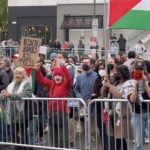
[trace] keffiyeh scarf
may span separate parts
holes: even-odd
[[[122,88],[121,91],[123,95],[124,99],[127,99],[128,96],[132,94],[135,89],[135,80],[133,79],[134,80],[130,80],[126,82],[125,83]],[[142,80],[139,81],[138,90],[138,94],[137,101],[140,101],[138,102],[143,101],[143,99],[142,95],[146,90],[144,86],[144,81]]]

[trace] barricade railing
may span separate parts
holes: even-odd
[[[123,99],[94,99],[89,103],[88,108],[89,121],[88,128],[88,139],[89,149],[92,149],[92,147],[96,147],[96,150],[98,149],[105,150],[141,150],[150,149],[150,108],[150,100],[146,100],[140,101],[135,104],[130,105],[132,104],[127,100]],[[93,132],[94,127],[96,133],[94,136],[94,141],[96,145],[95,146],[92,140],[91,131],[91,129],[93,134]],[[136,106],[139,105],[138,107]]]
[[[149,110],[150,104],[150,100],[144,100],[133,105],[127,100],[123,99],[94,99],[89,103],[88,110],[89,119],[88,132],[88,139],[89,149],[91,149],[94,145],[91,139],[91,124],[95,124],[93,125],[96,127],[92,127],[92,131],[95,128],[96,132],[95,137],[95,144],[96,149],[107,150],[138,150],[150,148],[150,143],[148,143],[150,138],[150,108]],[[149,145],[144,145],[143,142],[144,136],[145,134],[145,142]],[[137,106],[139,103],[139,107],[137,111]],[[97,128],[98,130],[98,135],[97,132]]]
[[[57,50],[52,48],[47,47],[47,49],[46,54],[42,54],[40,55],[44,56],[45,60],[50,60],[50,56],[52,52],[58,53],[59,52],[65,52],[67,53],[69,57],[73,57],[77,59],[76,60],[78,63],[79,61],[83,56],[87,56],[92,57],[98,59],[103,59],[107,58],[104,56],[107,55],[108,60],[111,57],[116,57],[118,55],[119,51],[118,49],[116,52],[112,52],[111,50],[92,49],[82,49],[74,48],[74,49],[70,51],[69,49],[64,49],[62,48]],[[18,47],[0,47],[0,55],[3,56],[11,57],[12,55],[19,54],[19,51],[20,47],[16,46]],[[141,53],[140,58],[149,60],[150,58],[150,52],[147,52],[142,54]],[[135,50],[128,42],[127,45],[130,49],[130,50],[135,51]],[[126,51],[127,54],[130,51]]]
[[[87,107],[85,103],[82,99],[78,98],[24,98],[18,101],[13,101],[9,99],[4,101],[0,102],[0,145],[7,145],[14,146],[20,150],[24,149],[25,147],[34,148],[50,149],[65,150],[79,150],[83,149],[87,150],[87,116],[85,115],[87,111]],[[47,125],[48,129],[47,132],[44,131],[44,127]],[[82,128],[82,132],[81,130],[80,126]],[[50,109],[47,108],[52,108]]]

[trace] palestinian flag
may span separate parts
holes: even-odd
[[[6,108],[2,106],[0,106],[0,111],[3,118],[3,122],[6,122],[7,118],[6,112]]]
[[[114,29],[133,29],[146,30],[150,30],[150,0],[110,0],[109,5],[109,18],[108,23],[109,21],[108,27]]]
[[[29,68],[24,67],[24,69],[25,69],[27,74],[30,79],[31,84],[32,88],[32,93],[35,94],[35,87],[36,77],[36,73],[35,69]]]

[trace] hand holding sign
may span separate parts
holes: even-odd
[[[41,39],[31,38],[26,37],[22,37],[21,41],[21,45],[19,53],[19,66],[23,67],[32,68],[36,69],[37,67],[37,58],[39,55],[40,47],[41,43]]]

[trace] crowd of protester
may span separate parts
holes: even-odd
[[[39,101],[37,103],[31,102],[21,101],[22,98],[82,98],[87,105],[95,98],[106,99],[125,99],[129,101],[130,107],[125,103],[118,102],[114,104],[106,102],[102,105],[102,102],[96,102],[96,105],[92,105],[91,114],[91,122],[92,140],[96,141],[96,134],[98,134],[98,140],[97,145],[99,150],[102,149],[102,144],[105,150],[111,149],[115,149],[115,140],[117,149],[118,150],[123,146],[123,150],[127,150],[127,145],[126,140],[129,136],[127,130],[129,130],[130,136],[134,139],[136,150],[140,150],[142,146],[142,137],[145,136],[145,143],[149,142],[148,138],[150,134],[148,128],[149,113],[147,113],[149,106],[147,103],[143,103],[141,109],[140,102],[150,98],[150,84],[149,80],[150,76],[150,61],[141,59],[141,53],[135,53],[134,51],[130,51],[127,56],[125,48],[126,39],[121,34],[118,40],[114,34],[111,38],[112,42],[111,52],[112,51],[111,57],[108,60],[102,59],[94,59],[84,54],[85,46],[80,39],[78,45],[79,65],[76,64],[77,62],[75,55],[69,55],[68,51],[74,54],[74,46],[72,42],[65,42],[63,47],[57,39],[53,43],[50,39],[49,46],[51,50],[50,57],[51,62],[46,64],[43,57],[37,58],[37,69],[18,67],[18,62],[19,54],[12,55],[12,58],[4,57],[0,57],[0,96],[1,104],[6,110],[6,120],[0,122],[3,126],[4,133],[0,128],[0,141],[9,142],[10,135],[18,139],[12,138],[12,142],[33,145],[39,145],[47,143],[45,138],[44,140],[44,130],[46,131],[50,130],[50,140],[53,147],[63,147],[63,145],[65,143],[65,148],[74,147],[74,138],[76,135],[73,128],[77,125],[79,119],[74,113],[79,113],[80,119],[80,126],[82,130],[82,140],[85,144],[85,130],[84,128],[86,123],[83,117],[80,116],[83,108],[80,110],[73,111],[72,107],[69,107],[67,101],[57,100],[46,102],[44,104]],[[59,134],[57,128],[52,127],[58,124],[57,119],[58,111],[60,116],[64,116],[64,128],[59,125]],[[140,81],[136,81],[133,77],[134,71],[138,71],[142,72],[143,77]],[[19,46],[18,42],[13,42],[12,39],[1,43],[5,46]],[[39,120],[36,129],[34,127],[34,115],[37,115]],[[145,51],[145,48],[140,40],[138,48],[140,52],[140,48]],[[106,114],[110,112],[111,110],[112,112],[109,123]],[[116,40],[119,45],[120,49],[119,53],[115,53],[117,52]],[[24,147],[19,147],[15,146],[16,150],[27,149]],[[37,128],[39,135],[37,139],[35,137],[35,132]],[[101,58],[105,57],[105,52],[101,52]],[[62,124],[62,118],[59,118],[59,124]],[[6,52],[6,56],[10,56],[10,52]],[[58,140],[58,133],[60,137],[60,146]],[[63,136],[65,135],[65,142],[63,144]],[[95,49],[99,49],[98,42]],[[105,50],[105,46],[102,46],[101,50]],[[102,107],[106,113],[103,114]],[[102,137],[104,137],[104,142],[102,143]],[[43,110],[46,115],[43,117]],[[102,133],[102,126],[103,125],[104,130]],[[29,133],[26,132],[29,127]],[[142,119],[143,125],[140,124]],[[77,120],[72,116],[76,116]],[[98,115],[92,115],[96,113]],[[115,115],[115,121],[113,115]],[[48,115],[50,119],[48,121]]]
[[[0,65],[0,92],[1,90],[0,99],[6,109],[6,113],[10,121],[6,127],[6,122],[3,122],[4,131],[7,127],[7,132],[1,133],[0,138],[1,141],[8,142],[8,134],[13,137],[17,136],[17,140],[14,138],[12,139],[14,143],[25,143],[24,137],[28,139],[26,143],[32,145],[38,145],[46,143],[43,133],[45,125],[50,131],[50,138],[53,147],[58,147],[58,133],[60,137],[60,147],[64,147],[62,141],[65,133],[65,147],[69,149],[69,145],[74,146],[74,138],[69,140],[69,133],[75,136],[74,129],[70,130],[70,129],[77,120],[71,123],[72,115],[66,115],[74,113],[71,107],[68,106],[67,101],[61,101],[54,100],[44,104],[44,108],[41,102],[35,103],[31,101],[27,102],[21,101],[22,98],[47,98],[80,98],[84,100],[87,105],[94,99],[98,98],[105,99],[105,98],[112,99],[126,99],[132,104],[130,108],[126,103],[120,103],[122,102],[115,103],[115,109],[113,103],[105,102],[103,106],[101,106],[101,102],[97,102],[97,105],[92,106],[91,114],[95,113],[98,115],[92,115],[91,124],[92,138],[91,140],[95,141],[97,133],[99,135],[98,142],[98,149],[101,149],[103,144],[105,150],[109,150],[108,145],[115,150],[114,143],[116,139],[117,150],[121,150],[121,141],[123,141],[123,150],[127,150],[127,146],[126,139],[128,138],[127,131],[128,130],[132,132],[129,132],[135,141],[136,150],[141,150],[142,138],[145,135],[145,140],[147,140],[146,132],[148,128],[148,105],[144,102],[141,109],[139,102],[150,98],[150,84],[149,80],[150,74],[150,62],[146,60],[142,60],[134,51],[130,51],[127,55],[123,50],[116,56],[110,57],[107,62],[103,59],[97,61],[87,56],[80,59],[80,65],[76,66],[76,61],[74,57],[69,57],[66,52],[51,53],[50,60],[51,58],[51,65],[46,64],[42,57],[37,58],[37,69],[18,67],[18,61],[19,55],[17,54],[10,58],[1,58]],[[116,116],[115,123],[112,116],[109,123],[107,119],[103,119],[101,107],[102,107],[106,113],[111,111]],[[63,123],[65,128],[59,125],[59,134],[57,128],[52,127],[58,124],[56,117],[58,113],[54,114],[59,111],[59,116],[64,115],[64,121]],[[37,115],[39,119],[38,126],[38,130],[39,134],[38,139],[35,140],[34,120],[33,115]],[[80,124],[82,131],[82,140],[85,144],[85,120],[81,116],[80,120]],[[140,81],[136,81],[133,77],[134,71],[142,71],[143,77]],[[47,118],[42,115],[43,110],[51,118],[47,123]],[[27,129],[28,127],[30,132],[29,134],[30,138],[27,135]],[[62,124],[62,118],[59,118],[59,123]],[[102,133],[102,123],[105,130]],[[20,150],[20,147],[16,146],[16,150]],[[140,122],[142,119],[143,125],[141,126]],[[102,143],[102,137],[104,137],[104,143]],[[97,121],[97,125],[95,125],[95,118]],[[23,121],[23,116],[25,119],[25,124]],[[129,109],[128,114],[127,113],[126,109]],[[81,113],[83,111],[77,110]],[[23,146],[22,149],[26,149]],[[106,63],[107,65],[107,71],[106,68]],[[103,113],[104,118],[106,117]],[[9,133],[11,128],[11,133]]]

